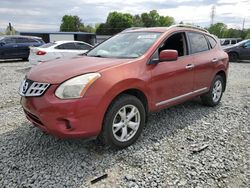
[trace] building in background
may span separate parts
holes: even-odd
[[[79,32],[20,32],[20,35],[31,36],[35,36],[40,37],[44,40],[43,41],[47,43],[55,41],[68,40],[82,41],[88,43],[92,45],[95,45],[96,43],[96,35],[95,33]]]

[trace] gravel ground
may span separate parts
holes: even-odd
[[[250,159],[249,155],[250,141],[250,63],[231,63],[227,89],[219,106],[212,108],[202,106],[198,98],[178,106],[167,109],[150,115],[147,126],[139,140],[132,146],[124,150],[116,151],[96,145],[93,141],[75,140],[65,140],[57,139],[43,133],[38,129],[32,126],[25,118],[19,103],[20,98],[17,93],[19,84],[27,70],[25,62],[0,63],[1,88],[0,98],[0,187],[111,187],[233,187],[250,187]],[[91,185],[91,179],[107,174],[106,178]]]

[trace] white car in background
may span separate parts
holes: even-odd
[[[61,58],[70,57],[74,57],[84,53],[88,51],[93,48],[93,46],[87,43],[79,41],[55,41],[57,42],[48,43],[38,47],[30,47],[29,63],[32,65],[36,65],[42,62],[44,62]]]

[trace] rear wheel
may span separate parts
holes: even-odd
[[[145,124],[145,109],[141,101],[137,98],[133,96],[129,95],[122,95],[113,102],[106,113],[103,124],[103,128],[102,132],[99,136],[99,139],[103,144],[108,145],[114,148],[123,148],[128,146],[132,144],[137,140],[140,135]]]
[[[232,62],[237,62],[238,60],[238,54],[234,52],[230,53],[229,54],[229,61]]]
[[[201,99],[204,105],[211,106],[211,107],[214,106],[218,105],[220,101],[223,94],[223,92],[224,84],[225,84],[223,79],[220,75],[216,75],[214,79],[210,89],[208,93],[204,95],[201,96]]]

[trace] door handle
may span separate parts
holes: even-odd
[[[214,63],[216,63],[220,60],[217,58],[213,58],[212,61]]]
[[[13,45],[13,47],[18,47],[18,45]]]
[[[188,69],[189,70],[194,68],[194,64],[188,64],[187,66],[186,64],[186,69]]]

